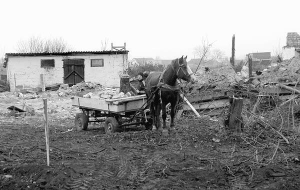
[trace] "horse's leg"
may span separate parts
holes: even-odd
[[[179,100],[179,96],[177,94],[176,97],[175,101],[172,101],[171,104],[171,108],[170,117],[171,115],[170,128],[173,129],[174,129],[175,126],[174,121],[175,113],[176,109],[176,105],[177,105]]]
[[[151,102],[150,105],[150,114],[152,118],[152,130],[156,130],[157,128],[156,120],[155,113],[155,102]]]
[[[160,102],[158,102],[155,107],[155,117],[157,129],[161,130],[159,129],[161,129],[160,116],[161,106]]]
[[[165,101],[162,101],[162,105],[160,106],[162,106],[161,110],[162,108],[162,113],[163,125],[163,129],[166,129],[167,128],[166,123],[166,119],[167,115],[166,110],[166,105]]]
[[[171,109],[170,113],[171,119],[170,124],[170,128],[173,129],[175,125],[174,123],[175,111],[176,103],[171,103]]]

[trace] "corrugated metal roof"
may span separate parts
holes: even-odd
[[[61,55],[66,56],[77,55],[94,54],[92,55],[105,54],[128,54],[129,51],[127,49],[126,51],[122,50],[123,51],[79,51],[61,52],[54,52],[48,53],[50,52],[38,53],[5,53],[6,57],[19,56],[50,56]]]

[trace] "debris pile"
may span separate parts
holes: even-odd
[[[90,92],[82,96],[84,98],[106,99],[111,99],[122,98],[129,97],[133,95],[133,93],[129,92],[125,94],[122,92],[117,92],[119,91],[115,88],[105,88],[95,92]]]
[[[215,68],[200,68],[198,72],[196,74],[198,81],[194,86],[203,87],[201,86],[208,85],[215,86],[216,89],[224,89],[229,87],[241,81],[241,79],[236,73],[232,67],[231,65],[223,65],[223,66]]]
[[[58,96],[62,96],[73,95],[82,97],[86,98],[107,99],[118,98],[129,97],[133,95],[135,95],[131,92],[129,92],[125,94],[123,92],[119,92],[119,88],[112,88],[104,87],[100,84],[99,83],[85,82],[81,82],[71,87],[70,88],[68,84],[62,84],[57,92]]]
[[[259,81],[261,84],[274,83],[286,83],[297,82],[300,78],[300,58],[291,58],[293,59],[283,61],[282,63],[279,63],[275,66],[271,67],[263,72],[261,75],[262,76],[257,77]]]
[[[103,88],[101,84],[97,83],[90,82],[86,82],[82,81],[83,82],[77,83],[77,84],[70,87],[69,86],[68,84],[61,84],[57,92],[59,96],[76,95],[83,96],[83,94],[87,94],[87,92],[92,91],[97,91],[102,89]],[[83,93],[80,93],[81,92]]]

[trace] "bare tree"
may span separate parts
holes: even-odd
[[[211,54],[210,59],[215,60],[219,62],[223,62],[226,61],[226,57],[224,52],[219,49],[213,49],[211,52]]]
[[[195,73],[196,73],[201,63],[204,62],[208,61],[209,55],[210,57],[211,50],[213,43],[211,43],[206,39],[203,38],[202,40],[202,44],[201,45],[196,47],[194,50],[194,54],[198,57],[200,58],[199,64],[198,65],[195,71]]]
[[[17,45],[17,52],[22,53],[42,53],[47,52],[45,53],[59,52],[63,52],[70,51],[71,49],[67,43],[61,38],[59,38],[44,40],[39,37],[36,37],[34,36],[24,41],[19,41]]]

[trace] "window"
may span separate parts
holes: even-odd
[[[91,59],[91,67],[104,67],[104,60],[102,59]]]
[[[44,68],[55,67],[55,63],[54,59],[43,59],[45,60],[41,60],[41,67]]]

